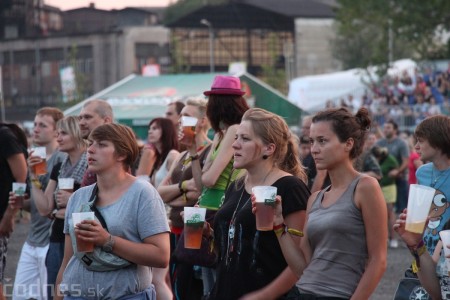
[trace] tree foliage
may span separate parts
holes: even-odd
[[[366,0],[362,1],[348,0],[338,0],[338,6],[336,10],[337,32],[337,37],[333,45],[336,58],[343,62],[344,68],[365,67],[369,65],[380,65],[387,64],[389,59],[389,30],[392,34],[392,56],[394,60],[407,57],[418,59],[429,59],[442,58],[449,54],[448,42],[442,39],[443,33],[450,30],[450,0],[431,0],[427,1],[409,0]]]

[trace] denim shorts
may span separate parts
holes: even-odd
[[[0,236],[0,284],[3,283],[4,278],[4,274],[6,262],[7,253],[8,237],[4,236]]]

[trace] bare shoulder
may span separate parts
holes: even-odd
[[[363,203],[375,204],[377,201],[384,204],[384,200],[382,194],[380,186],[377,180],[371,176],[363,175],[358,184],[355,191],[355,201],[358,207]],[[369,199],[372,201],[367,201]]]
[[[317,198],[318,195],[320,191],[321,190],[317,191],[310,195],[310,198],[309,196],[307,206],[307,210],[308,212]]]

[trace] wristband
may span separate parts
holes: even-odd
[[[181,194],[184,194],[186,192],[185,187],[185,181],[181,181],[178,183],[178,187]],[[184,186],[183,184],[184,182]]]
[[[187,199],[188,201],[186,194],[187,193],[183,193],[182,195],[182,199],[184,203],[187,203]]]
[[[196,155],[189,157],[191,158],[191,162],[196,160],[199,159],[199,155],[198,154],[194,154]]]
[[[276,225],[273,228],[273,230],[277,237],[281,237],[282,236],[286,233],[290,233],[289,234],[301,237],[304,235],[302,231],[292,228],[288,228],[283,222],[282,224]]]
[[[414,273],[417,273],[420,269],[420,256],[424,254],[426,251],[427,249],[422,239],[417,246],[413,247],[408,247],[410,251],[411,254],[413,255],[414,259],[412,263],[412,269]]]
[[[31,181],[33,186],[34,186],[39,189],[43,188],[42,187],[42,185],[38,179],[34,178],[32,178]]]

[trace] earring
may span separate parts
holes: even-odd
[[[268,155],[263,155],[262,158],[264,160],[266,160],[268,157]]]

